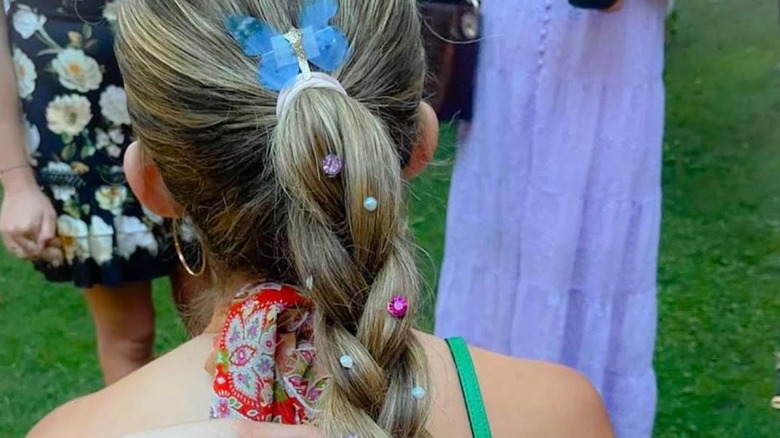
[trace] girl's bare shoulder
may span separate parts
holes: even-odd
[[[211,348],[211,341],[204,336],[188,342],[127,377],[102,390],[67,403],[50,413],[30,431],[27,438],[81,438],[118,436],[147,429],[153,429],[193,421],[208,419],[208,404],[211,397],[211,378],[205,370],[205,363]]]
[[[600,396],[587,378],[572,369],[550,363],[511,358],[476,348],[470,348],[494,436],[526,436],[604,438],[613,436],[605,408]]]

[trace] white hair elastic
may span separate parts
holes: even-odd
[[[305,74],[299,74],[296,78],[295,82],[290,86],[282,90],[279,94],[277,102],[276,112],[277,120],[281,119],[282,116],[290,107],[295,98],[304,90],[312,88],[328,89],[336,91],[346,96],[347,92],[338,80],[327,74],[319,72],[313,72],[307,75]]]

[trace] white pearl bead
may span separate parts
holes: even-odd
[[[346,369],[350,369],[354,366],[354,362],[350,355],[342,355],[339,361],[342,366],[342,367]]]
[[[378,208],[378,201],[373,197],[367,197],[364,201],[364,207],[367,211],[372,212],[376,211]]]
[[[313,278],[312,276],[308,276],[305,281],[305,287],[309,290],[311,290],[313,287]]]

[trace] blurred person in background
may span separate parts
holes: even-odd
[[[127,187],[122,167],[123,154],[131,139],[130,121],[120,72],[114,56],[112,26],[115,21],[118,1],[92,0],[12,0],[0,23],[0,162],[0,179],[3,189],[0,229],[5,248],[16,257],[28,260],[51,282],[71,282],[83,291],[95,325],[99,358],[107,385],[143,366],[153,358],[154,320],[151,280],[176,272],[176,258],[171,249],[169,229],[160,217],[145,211]],[[183,294],[182,281],[177,281],[177,299]]]
[[[663,53],[666,0],[622,0],[609,13],[573,8],[567,0],[509,0],[483,2],[484,24],[474,118],[458,150],[449,202],[445,254],[437,304],[436,334],[445,337],[458,333],[477,346],[519,357],[553,361],[577,368],[589,377],[605,398],[616,433],[620,438],[649,437],[653,429],[657,386],[652,365],[656,328],[656,274],[661,208],[660,176],[664,117]]]

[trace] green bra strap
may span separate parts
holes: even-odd
[[[473,438],[492,438],[489,422],[484,406],[478,380],[470,353],[467,345],[463,338],[451,338],[446,340],[449,346],[459,377],[464,398],[470,421]]]

